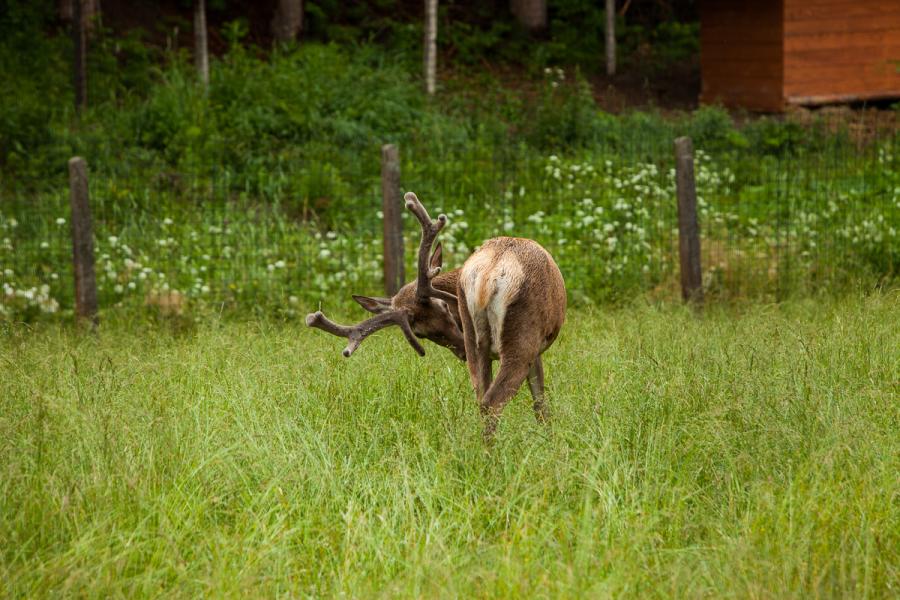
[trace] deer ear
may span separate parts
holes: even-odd
[[[391,309],[391,298],[385,298],[369,297],[357,295],[353,295],[352,298],[366,310],[375,314],[380,314],[386,312]]]
[[[429,263],[429,269],[440,268],[442,265],[442,243],[438,242],[431,256]]]

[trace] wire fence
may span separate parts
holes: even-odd
[[[99,306],[148,305],[166,312],[181,312],[191,305],[300,315],[313,306],[344,304],[352,293],[378,293],[382,288],[380,139],[351,165],[336,156],[319,156],[280,171],[245,176],[226,172],[189,175],[168,172],[125,178],[106,172],[102,165],[89,165]],[[625,144],[563,155],[541,154],[514,144],[478,147],[465,153],[400,148],[402,189],[415,191],[433,215],[444,211],[451,219],[441,235],[448,266],[458,266],[484,240],[501,234],[532,238],[544,245],[558,262],[575,303],[612,302],[643,293],[659,297],[678,297],[678,239],[672,142],[636,137]],[[900,252],[900,173],[896,130],[867,135],[865,140],[818,146],[816,151],[757,154],[697,146],[695,167],[702,246],[703,285],[707,298],[778,298],[789,294],[848,287],[864,277],[871,281],[894,277]],[[43,192],[3,192],[0,214],[0,311],[19,318],[73,309],[71,221],[67,185],[62,178]],[[418,233],[414,219],[405,214],[406,274],[409,281]]]

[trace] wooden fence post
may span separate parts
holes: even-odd
[[[682,294],[685,301],[700,303],[703,301],[702,276],[700,257],[700,239],[696,205],[697,199],[694,175],[694,166],[692,142],[689,137],[680,137],[675,140],[676,176],[676,186],[678,202],[679,242],[679,251]]]
[[[382,169],[381,174],[382,194],[383,230],[383,263],[385,292],[391,297],[405,284],[403,228],[402,217],[403,200],[400,185],[400,171],[399,152],[397,146],[393,144],[382,145]]]
[[[88,320],[92,325],[97,326],[98,305],[95,274],[92,225],[89,200],[87,169],[86,163],[82,157],[73,157],[68,161],[69,173],[71,215],[71,227],[73,246],[73,256],[75,295],[75,313],[78,320]]]

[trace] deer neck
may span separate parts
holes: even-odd
[[[457,287],[460,271],[459,269],[454,269],[449,271],[440,273],[432,280],[432,286],[436,289],[456,295],[457,293]]]

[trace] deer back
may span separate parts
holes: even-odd
[[[460,270],[458,285],[461,297],[465,297],[466,308],[474,321],[477,338],[489,334],[492,354],[499,356],[509,344],[524,345],[523,353],[541,354],[555,340],[565,320],[566,296],[564,281],[560,270],[548,252],[535,241],[522,238],[498,237],[487,241],[468,259]]]

